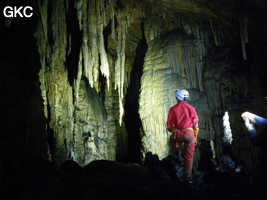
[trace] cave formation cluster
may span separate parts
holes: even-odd
[[[257,159],[257,149],[252,147],[244,130],[240,114],[246,110],[263,114],[264,80],[262,68],[266,62],[262,32],[256,28],[253,21],[257,16],[250,5],[250,1],[207,1],[203,0],[191,1],[182,1],[92,0],[65,0],[59,1],[40,0],[26,2],[34,7],[34,16],[30,19],[5,19],[6,38],[13,38],[13,44],[7,39],[8,46],[15,48],[18,53],[12,54],[13,50],[5,52],[6,56],[2,61],[5,71],[1,77],[1,86],[9,83],[1,100],[3,106],[1,111],[10,113],[5,117],[1,117],[6,130],[1,140],[4,146],[9,146],[8,155],[23,158],[36,158],[41,157],[59,164],[71,159],[83,166],[98,159],[116,160],[143,161],[147,152],[155,153],[162,159],[172,154],[168,139],[170,134],[166,129],[166,121],[169,108],[176,103],[174,92],[176,88],[186,88],[190,92],[191,98],[190,104],[197,109],[200,119],[199,147],[205,143],[209,143],[214,153],[212,158],[220,163],[220,157],[229,151],[229,144],[232,155],[249,166]],[[231,142],[224,140],[224,115],[229,119],[228,127],[231,131]],[[196,161],[201,159],[201,151],[197,148]],[[16,55],[18,61],[10,59]],[[19,118],[11,123],[15,116]],[[15,76],[16,82],[11,82]],[[16,93],[11,92],[16,88]]]

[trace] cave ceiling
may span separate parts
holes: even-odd
[[[221,24],[226,24],[232,27],[235,34],[238,34],[239,30],[239,22],[240,18],[247,18],[248,24],[248,28],[253,34],[257,35],[258,39],[265,41],[266,40],[263,34],[263,27],[266,27],[266,13],[267,5],[266,1],[260,0],[247,0],[243,1],[233,0],[235,1],[227,0],[196,0],[192,1],[170,0],[160,0],[159,3],[163,9],[169,12],[186,14],[191,19],[200,19],[204,20],[217,19],[219,20]]]

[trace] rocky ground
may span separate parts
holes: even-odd
[[[5,161],[0,163],[0,179],[1,199],[40,200],[97,200],[146,199],[151,199],[155,200],[160,199],[168,200],[195,199],[228,199],[263,199],[263,184],[257,170],[242,170],[237,172],[223,169],[215,168],[208,171],[196,171],[193,180],[193,184],[184,183],[182,179],[182,165],[171,157],[159,161],[155,156],[146,160],[144,165],[140,165],[132,163],[127,164],[113,161],[102,160],[94,161],[84,167],[80,167],[76,162],[70,161],[63,163],[59,169],[56,169],[53,163],[38,160],[30,161]]]

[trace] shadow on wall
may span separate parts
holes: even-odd
[[[139,108],[139,96],[141,84],[141,80],[144,62],[145,55],[148,47],[145,38],[143,31],[142,39],[137,47],[133,68],[131,74],[130,83],[127,91],[125,105],[125,115],[124,120],[125,124],[128,134],[129,154],[128,158],[130,162],[141,163],[141,133],[142,125],[140,117],[138,112]]]

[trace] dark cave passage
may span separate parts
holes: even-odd
[[[129,156],[128,161],[131,162],[141,163],[141,138],[140,133],[142,126],[141,120],[138,112],[139,110],[139,96],[141,85],[141,79],[144,61],[145,55],[147,51],[147,44],[143,33],[142,39],[139,44],[137,48],[134,62],[133,69],[131,73],[131,81],[127,91],[126,99],[125,104],[125,116],[124,120],[127,132],[129,136],[128,140],[129,148]]]

